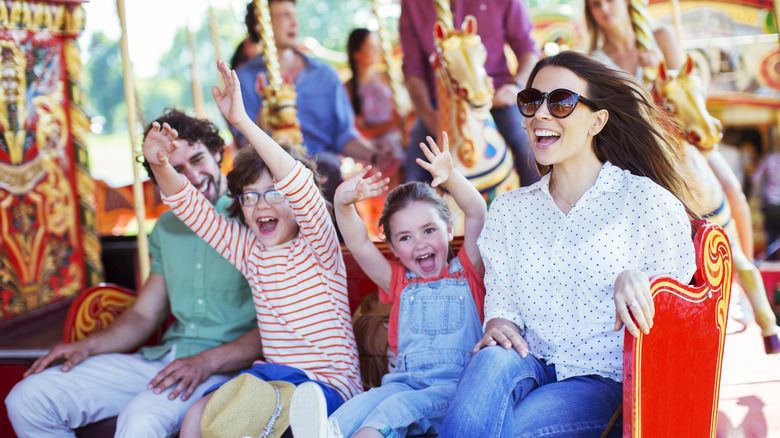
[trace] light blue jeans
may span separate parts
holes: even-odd
[[[442,426],[440,437],[509,437],[520,438],[543,437],[599,437],[622,402],[622,384],[607,378],[594,375],[573,377],[557,382],[554,366],[546,364],[530,355],[523,359],[514,349],[507,350],[499,346],[484,348],[473,357],[464,370],[451,406]],[[612,429],[610,437],[622,436],[622,423],[619,419]]]
[[[404,289],[396,305],[400,305],[398,331],[398,353],[395,371],[384,376],[381,387],[372,389],[349,400],[332,415],[344,436],[349,437],[362,428],[375,429],[395,438],[437,432],[450,404],[463,368],[471,356],[473,347],[482,335],[480,320],[466,278],[443,278],[435,281],[412,283]],[[450,273],[463,270],[457,257],[450,262]],[[407,272],[407,276],[413,278],[414,274]]]

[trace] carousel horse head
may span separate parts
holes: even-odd
[[[681,133],[686,141],[700,149],[705,150],[714,147],[722,138],[722,125],[720,121],[710,115],[706,108],[706,97],[699,77],[691,74],[694,66],[692,58],[688,56],[684,65],[679,73],[675,75],[672,71],[668,71],[664,62],[660,63],[658,77],[653,87],[655,97],[668,112],[670,116],[680,124]]]
[[[433,65],[434,69],[445,71],[453,95],[465,101],[474,108],[482,108],[489,107],[492,103],[494,91],[492,79],[487,73],[484,67],[487,56],[487,52],[477,32],[477,26],[476,19],[469,15],[464,21],[460,30],[448,29],[443,22],[437,21],[434,26],[434,35],[436,46],[436,52],[433,58]]]
[[[467,15],[459,31],[441,21],[437,21],[433,29],[436,51],[430,61],[436,74],[436,83],[440,128],[448,133],[455,167],[461,173],[482,193],[519,187],[514,169],[512,156],[498,130],[490,112],[494,91],[492,79],[484,69],[487,52],[477,32],[476,18]]]

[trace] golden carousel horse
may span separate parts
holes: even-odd
[[[493,84],[484,67],[487,53],[477,32],[476,18],[467,15],[459,31],[439,20],[433,27],[436,50],[432,63],[436,76],[436,86],[439,108],[439,128],[447,132],[455,166],[490,202],[499,194],[519,187],[519,179],[513,168],[513,158],[490,113],[494,91]]]
[[[685,175],[693,200],[691,204],[697,213],[706,219],[721,226],[726,231],[732,251],[734,267],[753,309],[756,321],[761,328],[766,354],[780,353],[780,338],[775,315],[769,303],[762,279],[758,270],[745,255],[740,245],[737,227],[731,216],[731,210],[722,184],[708,162],[705,154],[718,154],[715,147],[722,137],[720,122],[708,113],[705,103],[705,94],[698,77],[691,74],[694,64],[689,56],[679,74],[668,71],[662,62],[659,68],[658,79],[654,82],[652,90],[657,102],[667,109],[672,118],[679,121],[681,170]]]

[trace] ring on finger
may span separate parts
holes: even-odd
[[[639,304],[637,300],[635,299],[631,301],[628,306],[631,307],[635,307],[639,306]]]

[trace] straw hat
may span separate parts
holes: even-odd
[[[296,388],[292,383],[280,381],[267,382],[249,373],[243,373],[226,383],[215,392],[204,409],[200,425],[203,438],[239,438],[245,436],[267,438],[279,438],[289,426],[289,411],[290,401]]]

